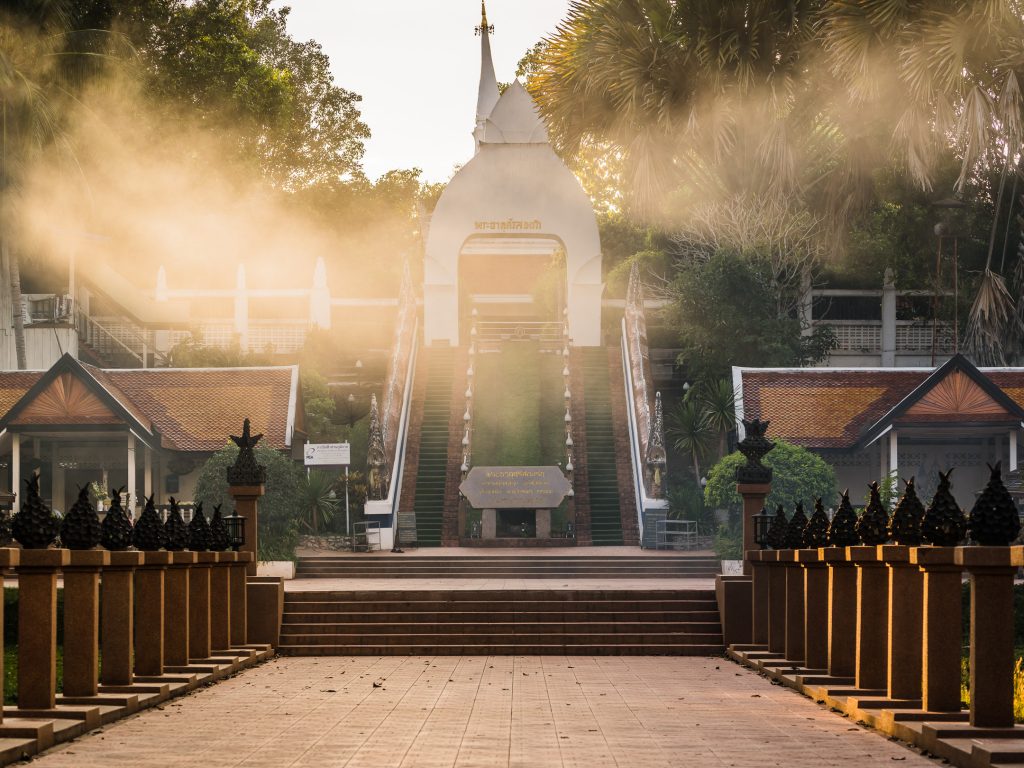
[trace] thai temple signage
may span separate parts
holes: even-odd
[[[571,490],[568,482],[558,466],[526,466],[484,467],[472,468],[460,487],[460,491],[467,499],[472,507],[479,509],[541,509],[557,507]]]
[[[531,220],[517,220],[510,218],[502,220],[488,221],[478,220],[474,222],[474,228],[478,231],[494,231],[498,232],[521,231],[538,231],[542,230],[543,226],[541,221],[537,219]]]

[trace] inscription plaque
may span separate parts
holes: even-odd
[[[537,509],[558,507],[572,488],[558,466],[540,466],[536,467],[472,467],[459,489],[475,509]]]

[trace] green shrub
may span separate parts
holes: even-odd
[[[259,501],[258,558],[263,561],[274,560],[295,560],[294,551],[298,541],[298,512],[300,504],[300,468],[281,453],[262,444],[255,448],[256,459],[267,468],[266,494]],[[222,504],[222,514],[233,514],[234,504],[228,490],[226,470],[236,459],[239,449],[232,444],[215,453],[201,468],[195,491],[195,500],[204,502],[204,508],[211,511],[216,504]]]
[[[775,448],[764,457],[764,464],[773,468],[773,476],[770,493],[766,500],[766,507],[772,511],[780,503],[790,515],[798,501],[807,505],[812,504],[815,497],[821,497],[826,505],[831,505],[836,497],[836,483],[834,469],[820,457],[804,448],[791,444],[783,440],[777,440]],[[709,508],[724,508],[735,512],[742,508],[742,500],[736,490],[736,469],[745,462],[745,458],[737,451],[721,459],[709,472],[704,499]]]

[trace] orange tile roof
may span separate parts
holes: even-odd
[[[758,418],[771,420],[769,434],[808,448],[829,449],[847,449],[853,447],[865,431],[883,417],[932,374],[930,369],[754,369],[736,369],[741,380],[743,417],[747,419]],[[979,370],[1016,402],[1024,407],[1024,369]],[[918,415],[912,418],[915,423],[932,420]],[[971,421],[992,420],[975,414]],[[1005,414],[992,419],[1005,421]]]
[[[239,434],[245,417],[250,418],[253,433],[264,433],[265,444],[276,449],[285,449],[289,441],[288,428],[289,409],[292,404],[293,367],[274,368],[106,370],[107,376],[149,419],[167,447],[185,451],[215,451],[226,445],[230,434]]]
[[[0,375],[0,414],[6,414],[44,374],[35,370],[34,372],[5,372]]]
[[[264,444],[279,450],[288,448],[291,438],[288,426],[302,428],[302,407],[297,389],[293,393],[294,367],[231,368],[226,369],[101,369],[83,365],[84,369],[142,425],[158,434],[164,447],[181,451],[215,451],[226,445],[230,434],[239,434],[245,417],[251,419],[253,433],[264,433]],[[8,413],[45,374],[41,372],[0,372],[0,418]]]

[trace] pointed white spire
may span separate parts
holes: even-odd
[[[493,31],[493,27],[488,24],[484,0],[481,0],[481,11],[482,17],[481,24],[476,30],[481,38],[481,66],[476,115],[476,126],[474,133],[478,150],[486,121],[500,96],[492,59],[489,39],[489,35]]]
[[[164,302],[168,300],[168,287],[165,267],[161,264],[158,269],[156,281],[155,300],[159,302]]]
[[[315,266],[309,306],[311,324],[323,330],[329,330],[331,326],[331,300],[329,288],[327,282],[326,267],[323,257],[318,257]]]

